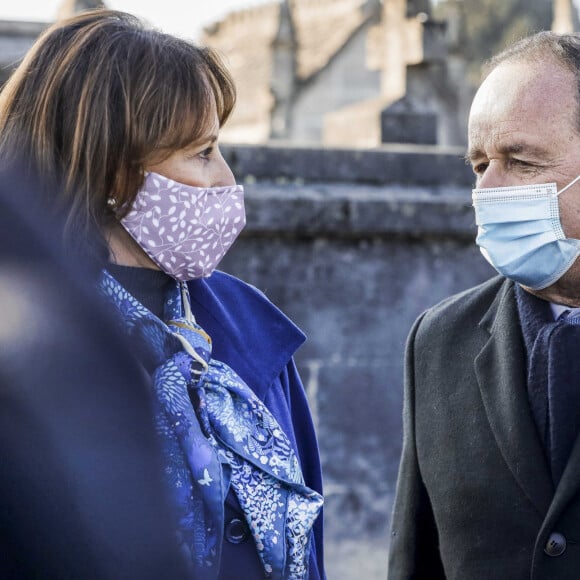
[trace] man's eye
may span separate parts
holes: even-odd
[[[489,165],[490,164],[486,162],[484,163],[478,163],[472,166],[473,172],[477,175],[482,175],[486,170]]]
[[[536,163],[531,163],[533,162],[526,161],[519,159],[513,159],[510,163],[512,167],[522,172],[529,174],[538,174],[541,170],[541,166]]]

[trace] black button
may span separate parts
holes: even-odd
[[[544,552],[548,555],[552,557],[557,557],[563,554],[566,549],[566,538],[561,534],[556,532],[552,532],[548,540],[544,549]]]
[[[225,537],[227,541],[233,544],[239,544],[246,541],[249,536],[249,529],[245,521],[238,518],[233,518],[225,525]]]

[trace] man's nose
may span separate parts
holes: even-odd
[[[491,161],[485,171],[477,180],[477,188],[493,188],[504,187],[514,185],[518,185],[518,183],[514,183],[514,180],[510,178],[497,162]]]

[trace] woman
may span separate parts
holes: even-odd
[[[16,154],[49,181],[60,179],[65,183],[53,205],[67,215],[67,239],[87,238],[95,257],[104,256],[100,287],[134,346],[136,356],[151,378],[156,423],[166,462],[165,473],[176,508],[178,539],[194,578],[323,578],[321,535],[321,483],[317,447],[303,389],[291,356],[304,339],[302,333],[258,291],[231,276],[213,271],[244,225],[243,194],[218,148],[218,132],[233,108],[236,93],[232,80],[214,52],[144,27],[134,16],[114,11],[93,11],[52,26],[37,41],[0,94],[0,155]]]

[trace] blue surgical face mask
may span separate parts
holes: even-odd
[[[541,290],[556,282],[572,265],[580,253],[580,240],[566,238],[560,221],[558,196],[580,179],[580,175],[558,193],[556,183],[480,189],[473,189],[473,203],[475,210],[478,233],[476,240],[484,257],[500,274],[534,290]]]

